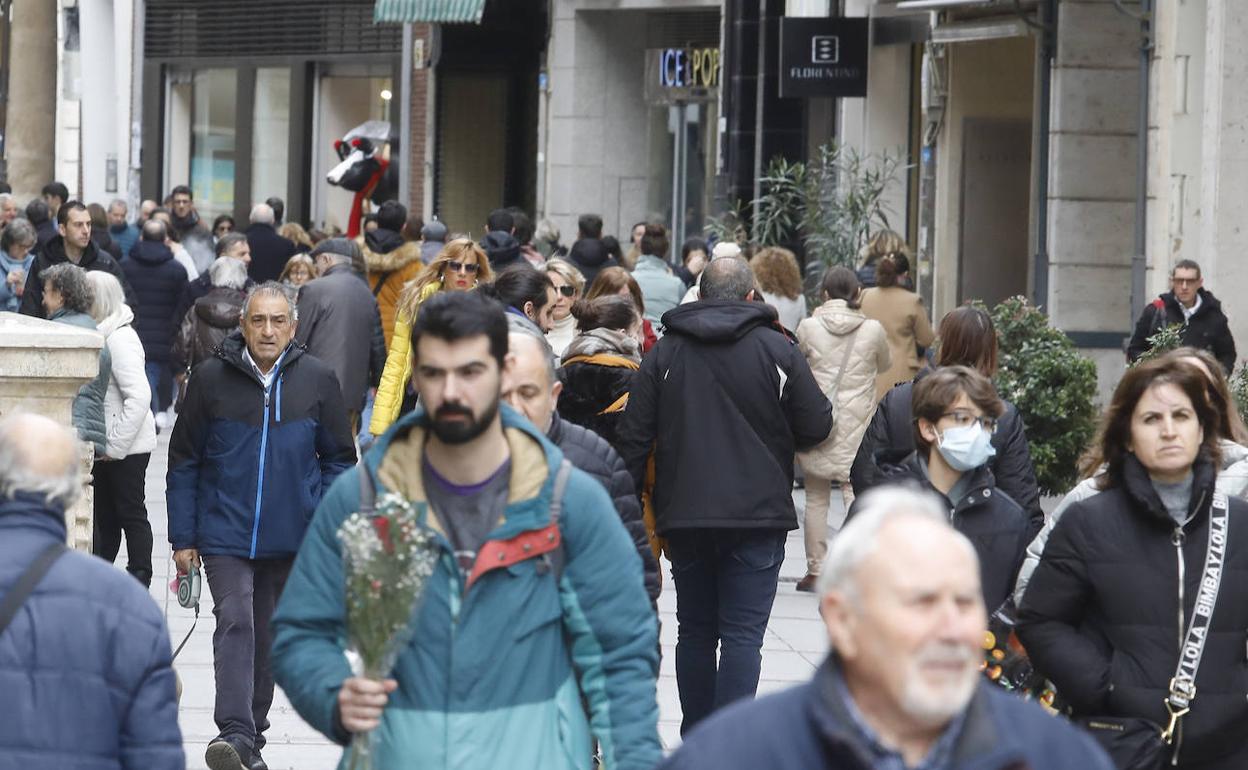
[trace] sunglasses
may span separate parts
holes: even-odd
[[[478,273],[479,265],[475,263],[466,263],[455,261],[449,261],[446,263],[448,271],[472,274]]]
[[[570,285],[563,285],[556,288],[558,292],[565,297],[572,297],[576,295],[576,290],[574,286]]]

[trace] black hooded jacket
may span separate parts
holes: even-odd
[[[50,240],[39,252],[31,266],[19,311],[22,314],[42,318],[47,317],[42,304],[43,288],[42,271],[53,265],[69,261],[65,251],[63,237],[58,235]],[[108,272],[116,277],[122,286],[126,303],[137,312],[139,303],[122,267],[108,254],[101,251],[93,242],[89,242],[77,264],[86,271],[99,270]]]
[[[599,272],[609,267],[619,267],[618,263],[610,254],[601,240],[584,238],[577,240],[572,246],[567,258],[578,268],[584,277],[586,290],[591,287]]]
[[[888,466],[900,464],[915,450],[912,415],[912,381],[893,387],[881,401],[863,438],[851,469],[851,481],[855,495],[860,495],[883,481],[888,472]],[[990,442],[997,453],[989,460],[988,468],[992,471],[997,488],[1006,493],[1028,513],[1028,538],[1038,533],[1044,524],[1044,515],[1023,422],[1016,407],[1002,398],[1005,408]],[[934,369],[924,367],[915,377],[915,383],[931,373]]]
[[[647,459],[653,450],[656,454],[655,509],[659,533],[686,528],[749,528],[791,530],[798,527],[791,493],[795,450],[811,447],[826,439],[832,428],[832,407],[818,386],[801,351],[773,327],[777,312],[766,304],[726,300],[705,300],[676,307],[662,316],[667,333],[645,357],[634,379],[617,446],[640,492],[644,481]]]
[[[1181,635],[1190,621],[1201,581],[1209,537],[1216,468],[1205,456],[1195,464],[1189,518],[1180,530],[1163,505],[1144,467],[1130,454],[1124,465],[1124,483],[1070,506],[1054,528],[1019,609],[1017,631],[1035,667],[1051,679],[1079,717],[1099,715],[1146,718],[1164,727],[1168,720],[1163,702],[1178,662]],[[1248,720],[1248,666],[1245,645],[1248,635],[1248,502],[1232,497],[1221,583],[1196,680],[1197,693],[1176,737],[1180,768],[1197,766],[1203,770],[1230,770],[1248,767],[1248,745],[1243,736]],[[1185,567],[1180,589],[1180,556]]]
[[[522,262],[520,243],[510,233],[503,231],[490,231],[480,243],[481,247],[487,254],[489,258],[491,270],[496,273],[512,265]]]
[[[618,453],[600,436],[590,430],[563,420],[555,413],[546,436],[561,449],[570,463],[596,480],[607,490],[627,531],[634,542],[642,561],[646,589],[652,603],[657,602],[661,587],[658,564],[651,549],[638,498],[635,493],[631,477]]]
[[[178,303],[188,284],[187,272],[174,258],[173,253],[163,242],[139,241],[132,250],[131,255],[122,261],[122,266],[139,299],[139,306],[135,311],[133,326],[143,345],[147,363],[169,363],[172,358],[172,346],[182,320],[174,316]]]
[[[1138,320],[1127,350],[1129,361],[1135,361],[1149,349],[1147,339],[1168,325],[1181,324],[1183,345],[1210,351],[1222,365],[1227,375],[1231,374],[1237,355],[1233,337],[1219,300],[1203,288],[1197,291],[1202,302],[1190,320],[1186,320],[1181,306],[1173,292],[1164,293],[1146,307]]]
[[[986,465],[968,472],[964,477],[966,483],[957,500],[951,500],[934,487],[916,452],[899,465],[887,467],[881,482],[916,486],[941,496],[949,507],[951,524],[970,540],[978,556],[981,575],[981,586],[987,611],[991,613],[1003,605],[1013,590],[1018,570],[1024,559],[1027,546],[1030,542],[1027,516],[1021,507],[1005,493],[996,487],[993,475]],[[857,512],[857,505],[851,507],[847,520]]]

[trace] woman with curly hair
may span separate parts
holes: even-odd
[[[794,330],[808,315],[805,299],[803,295],[801,274],[795,255],[789,250],[777,247],[768,247],[760,250],[749,261],[765,302],[777,311],[781,324],[785,329]]]
[[[608,295],[618,295],[630,297],[642,319],[642,328],[644,339],[642,346],[642,354],[647,352],[657,343],[658,338],[649,320],[645,318],[645,304],[640,286],[628,271],[620,267],[609,267],[600,271],[586,293],[585,300],[591,300]]]
[[[488,257],[476,242],[466,238],[457,238],[448,242],[435,258],[417,276],[405,285],[399,297],[393,335],[375,400],[369,430],[376,437],[383,433],[414,403],[408,396],[408,385],[411,375],[411,327],[422,303],[438,291],[468,291],[492,279]]]
[[[54,265],[42,271],[39,276],[43,284],[42,304],[49,320],[88,329],[98,331],[96,323],[90,314],[94,296],[83,269],[71,263],[66,262]],[[94,445],[96,457],[105,455],[107,450],[107,431],[104,405],[111,373],[111,357],[106,346],[99,353],[99,372],[93,380],[80,388],[72,404],[72,423],[82,439]]]

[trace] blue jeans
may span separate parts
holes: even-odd
[[[739,529],[688,529],[671,531],[667,536],[673,577],[677,593],[677,620],[676,675],[683,716],[681,727],[682,736],[713,711],[736,700],[755,696],[761,669],[761,648],[777,587],[787,533],[779,530]]]

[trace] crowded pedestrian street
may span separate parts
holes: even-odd
[[[0,770],[1248,770],[1248,360],[1248,270],[1243,213],[1248,197],[1248,1],[1227,0],[0,0]]]
[[[805,571],[801,532],[795,531],[787,538],[785,559],[780,571],[780,583],[763,644],[759,694],[774,692],[808,680],[827,653],[827,634],[817,616],[817,601],[813,596],[792,590]],[[212,635],[215,624],[211,611],[211,595],[205,586],[198,623],[175,663],[183,688],[178,710],[189,770],[204,770],[201,747],[217,734],[212,718],[214,695]],[[279,690],[270,713],[272,725],[266,759],[271,770],[331,770],[337,767],[342,749],[305,723]],[[665,566],[665,590],[658,600],[663,658],[658,679],[659,735],[669,751],[679,745],[680,704],[675,679],[675,592],[670,577],[670,568]],[[178,647],[191,629],[195,613],[179,606],[170,586],[176,575],[171,558],[155,563],[151,595],[166,616],[172,646]],[[167,466],[167,440],[161,439],[147,471],[147,502],[157,543],[166,538],[164,490],[164,477]],[[804,495],[799,489],[793,498],[800,509]],[[125,564],[124,548],[117,562]]]

